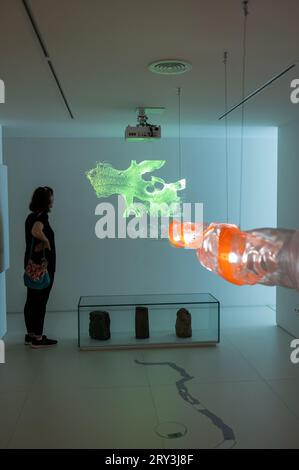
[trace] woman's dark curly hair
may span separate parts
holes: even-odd
[[[29,208],[31,212],[49,212],[50,210],[50,200],[52,195],[53,197],[53,189],[49,187],[45,186],[46,187],[38,187],[34,192],[30,203]]]

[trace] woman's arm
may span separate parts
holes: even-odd
[[[43,247],[51,251],[51,249],[50,244],[48,239],[45,235],[43,231],[44,226],[43,226],[42,222],[35,222],[31,230],[32,236],[43,242]]]

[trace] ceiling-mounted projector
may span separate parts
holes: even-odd
[[[146,141],[155,140],[161,138],[161,125],[155,125],[148,123],[148,119],[145,108],[138,108],[138,115],[137,120],[138,122],[136,126],[132,126],[128,125],[125,131],[125,139],[128,141]],[[156,112],[165,108],[146,108],[150,112]]]

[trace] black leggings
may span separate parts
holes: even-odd
[[[43,332],[44,321],[46,310],[46,306],[48,301],[49,295],[53,285],[54,279],[54,273],[49,273],[51,281],[49,286],[45,289],[40,290],[27,288],[27,297],[24,309],[25,325],[26,323],[27,332],[33,334],[40,336]]]

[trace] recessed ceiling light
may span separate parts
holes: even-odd
[[[166,75],[176,75],[185,73],[191,70],[192,68],[192,64],[185,61],[176,59],[168,59],[166,60],[161,60],[153,62],[148,65],[148,69],[152,72],[157,74]]]

